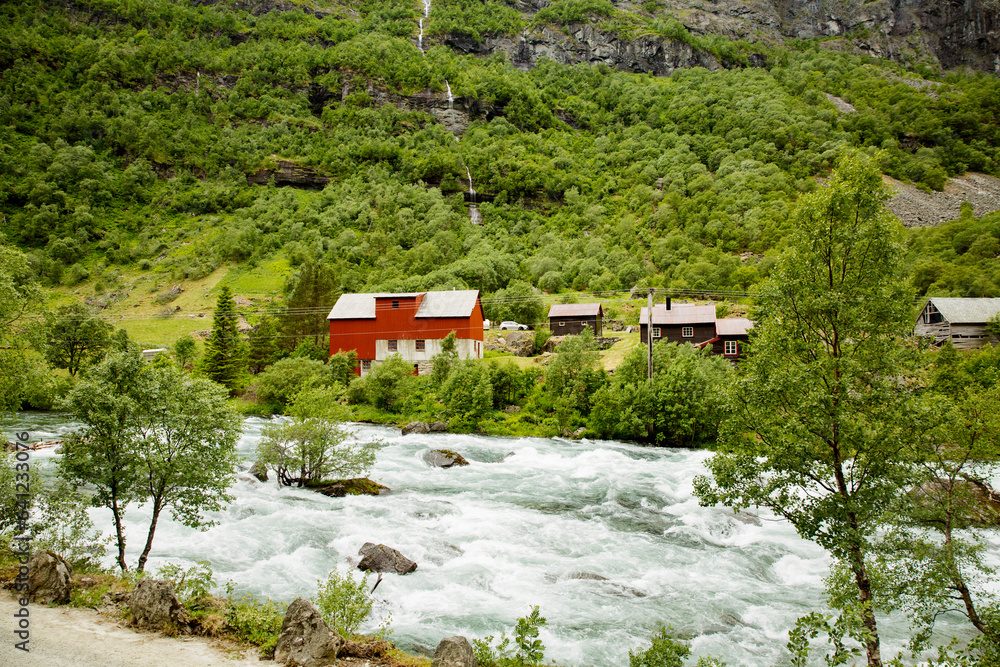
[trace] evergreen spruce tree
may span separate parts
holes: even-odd
[[[262,372],[277,359],[277,333],[274,318],[264,315],[256,330],[249,336],[249,350],[247,360],[247,365],[249,372],[256,375]]]
[[[286,285],[285,295],[286,311],[283,316],[282,329],[285,345],[293,350],[303,339],[317,346],[324,346],[328,344],[329,329],[326,316],[339,296],[339,280],[332,269],[318,261],[310,260],[303,264],[299,271]]]
[[[223,285],[220,290],[214,314],[212,334],[207,343],[203,361],[203,369],[208,377],[229,389],[231,393],[237,389],[242,375],[245,369],[245,346],[237,326],[238,318],[230,287]]]

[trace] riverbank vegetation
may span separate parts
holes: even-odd
[[[712,56],[726,67],[679,69],[667,78],[543,60],[525,72],[499,53],[479,58],[446,45],[455,35],[474,44],[523,30],[524,18],[508,5],[443,1],[426,23],[427,52],[414,45],[418,7],[392,0],[253,13],[230,3],[88,0],[62,5],[25,0],[0,5],[0,410],[67,408],[87,426],[65,442],[59,471],[68,486],[35,501],[36,545],[52,545],[82,569],[102,555],[79,503],[109,507],[115,520],[118,568],[127,570],[120,514],[139,502],[154,508],[138,571],[143,571],[162,511],[189,525],[204,525],[203,512],[223,505],[233,474],[237,414],[292,414],[292,421],[269,430],[261,455],[288,484],[306,485],[330,472],[370,466],[375,448],[346,452],[335,420],[446,421],[450,430],[490,434],[620,438],[658,445],[718,448],[697,491],[705,503],[767,506],[831,553],[835,563],[827,600],[837,614],[808,613],[790,633],[789,651],[803,665],[818,634],[831,637],[831,665],[863,652],[869,665],[882,664],[878,616],[893,609],[912,618],[914,656],[928,649],[938,614],[957,607],[978,635],[950,658],[954,664],[997,664],[1000,606],[981,584],[987,576],[973,491],[997,458],[1000,349],[928,351],[907,336],[917,297],[1000,294],[1000,212],[976,216],[970,204],[941,226],[904,230],[886,217],[883,174],[932,193],[968,171],[1000,175],[1000,84],[995,76],[905,68],[802,40],[781,44],[738,43],[693,33],[655,2],[629,14],[602,0],[561,0],[533,19],[561,31],[580,21],[624,36],[656,35]],[[591,335],[571,337],[526,365],[503,356],[464,362],[447,345],[426,377],[396,357],[355,379],[351,354],[327,355],[326,314],[341,292],[479,289],[488,318],[542,324],[547,302],[605,298],[631,319],[625,296],[634,288],[755,307],[754,355],[739,369],[704,350],[657,343],[651,380],[641,345],[621,353],[610,375]],[[267,647],[279,607],[231,598],[217,609],[235,636]],[[482,659],[523,664],[541,661],[536,608],[507,644]],[[20,522],[14,468],[0,469],[0,534],[8,542]],[[680,664],[686,649],[661,632],[637,662]],[[470,223],[464,197],[476,191],[484,224]],[[141,347],[168,348],[147,365],[138,354]],[[533,344],[539,354],[548,333],[538,328]]]

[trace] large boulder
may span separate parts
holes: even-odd
[[[423,457],[429,465],[442,468],[449,468],[455,466],[466,466],[470,463],[460,454],[451,450],[439,449],[434,449],[426,452]]]
[[[449,423],[445,421],[434,421],[429,424],[429,428],[430,432],[447,432],[449,428]]]
[[[359,555],[363,556],[358,565],[358,569],[366,571],[386,572],[404,575],[417,570],[417,563],[405,557],[397,550],[382,544],[367,542],[359,550]]]
[[[474,654],[472,647],[465,636],[452,636],[441,640],[435,651],[431,667],[478,667],[478,662]]]
[[[413,421],[401,427],[402,436],[412,433],[424,434],[430,432],[430,427],[426,422],[418,421]]]
[[[330,629],[317,609],[307,600],[298,598],[288,606],[274,652],[274,660],[279,663],[295,667],[321,667],[336,664],[338,654],[344,642],[340,635]]]
[[[982,481],[970,479],[951,480],[940,478],[933,478],[910,491],[910,495],[916,505],[926,512],[926,518],[929,523],[935,523],[935,516],[940,514],[938,508],[948,495],[956,513],[956,525],[961,527],[969,525],[992,526],[1000,526],[1000,494]]]
[[[35,553],[28,563],[29,573],[29,596],[31,600],[44,604],[59,603],[67,603],[70,598],[72,566],[60,556],[52,551],[44,550]]]
[[[311,484],[310,487],[325,495],[332,497],[344,497],[348,495],[369,495],[376,496],[391,492],[390,488],[367,478],[354,478],[349,479],[326,481],[316,484]]]
[[[528,357],[534,355],[534,332],[530,331],[509,331],[505,332],[506,344],[506,350],[517,356],[524,357]]]
[[[129,609],[135,624],[141,628],[157,630],[168,630],[187,626],[191,620],[187,610],[177,598],[172,582],[166,580],[142,579],[133,589],[129,602]]]

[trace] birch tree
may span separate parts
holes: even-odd
[[[900,225],[883,206],[890,196],[874,160],[853,153],[844,158],[825,186],[801,199],[793,218],[795,228],[788,246],[768,280],[760,288],[750,355],[728,396],[730,414],[721,435],[723,450],[707,462],[712,476],[696,479],[696,492],[704,504],[721,503],[734,508],[765,507],[786,518],[802,536],[824,547],[850,573],[851,594],[840,601],[847,616],[859,619],[851,634],[862,643],[870,667],[882,664],[869,563],[875,531],[891,503],[913,479],[914,470],[905,449],[912,432],[910,398],[904,370],[909,366],[905,342],[911,323],[912,300],[901,271]]]

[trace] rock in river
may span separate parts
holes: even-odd
[[[369,571],[395,573],[403,575],[413,572],[417,569],[417,563],[405,557],[397,550],[382,544],[376,544],[369,542],[363,545],[358,552],[363,557],[358,565],[358,569]]]

